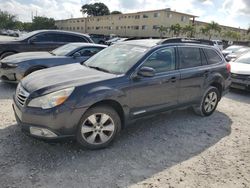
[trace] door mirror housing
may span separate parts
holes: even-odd
[[[156,72],[155,69],[154,69],[150,67],[141,67],[139,71],[138,70],[137,75],[144,77],[154,77]]]
[[[29,39],[29,44],[33,44],[36,40],[36,37],[32,37],[34,38]]]
[[[73,58],[76,58],[81,57],[81,54],[78,52],[77,52],[73,54]]]

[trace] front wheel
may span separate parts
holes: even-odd
[[[199,106],[197,106],[193,107],[194,110],[196,114],[203,116],[210,116],[215,111],[219,101],[220,95],[218,89],[215,87],[211,87],[213,86],[209,87],[205,93]]]
[[[118,134],[120,132],[121,126],[121,121],[119,116],[115,110],[114,109],[107,106],[100,106],[98,107],[94,107],[88,110],[83,116],[81,121],[80,122],[77,133],[77,141],[83,146],[90,149],[99,149],[107,147],[114,139]]]

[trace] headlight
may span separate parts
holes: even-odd
[[[12,68],[14,68],[18,66],[18,64],[16,63],[6,63],[7,67]]]
[[[54,92],[43,96],[32,99],[28,104],[28,106],[33,107],[38,107],[44,109],[48,109],[59,105],[65,102],[69,96],[70,96],[74,89],[74,87],[70,88],[69,88]]]

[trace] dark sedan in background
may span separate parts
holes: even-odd
[[[48,52],[25,52],[17,54],[11,55],[1,60],[0,61],[0,77],[2,81],[9,82],[15,82],[13,83],[19,82],[22,78],[35,71],[56,66],[74,63],[82,63],[106,47],[105,45],[94,44],[88,43],[71,43],[60,47],[52,51]]]
[[[79,33],[73,32],[54,30],[37,30],[39,31],[34,31],[26,34],[20,37],[16,38],[12,40],[2,41],[0,41],[0,59],[4,59],[3,58],[16,53],[34,51],[49,51],[54,49],[60,46],[64,45],[68,43],[75,42],[94,43],[90,37],[88,35]]]

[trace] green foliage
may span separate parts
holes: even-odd
[[[14,29],[16,26],[16,16],[12,15],[7,12],[4,12],[0,10],[0,29]]]
[[[183,28],[179,25],[181,24],[176,23],[178,24],[172,25],[170,26],[169,31],[171,32],[172,31],[174,35],[178,37],[179,36],[182,29]]]
[[[207,24],[206,26],[201,28],[200,31],[204,34],[208,36],[209,36],[209,41],[212,37],[213,33],[219,32],[217,33],[219,33],[221,32],[221,28],[219,24],[213,21],[212,22]]]
[[[182,32],[188,36],[186,37],[193,37],[194,33],[195,33],[195,29],[193,25],[186,25],[186,26],[182,28]]]
[[[49,29],[56,29],[55,22],[56,21],[52,18],[43,17],[37,16],[38,17],[34,17],[34,18],[31,25],[31,30]]]
[[[232,31],[228,31],[224,33],[223,36],[229,38],[237,40],[237,41],[241,39],[241,34],[238,32]]]
[[[83,5],[80,11],[84,14],[87,14],[89,16],[97,16],[110,15],[110,11],[108,7],[103,3],[96,3],[92,4],[87,4]]]
[[[161,26],[158,28],[157,29],[160,34],[160,38],[162,38],[166,33],[164,32],[167,32],[167,28],[163,26]]]
[[[113,15],[111,14],[122,14],[122,12],[118,11],[113,11],[109,14]]]
[[[20,21],[17,21],[16,16],[8,13],[9,12],[4,12],[0,10],[0,29],[15,29],[29,31],[43,29],[56,29],[55,22],[56,21],[52,18],[40,17],[35,17],[32,22],[33,23],[24,23]]]

